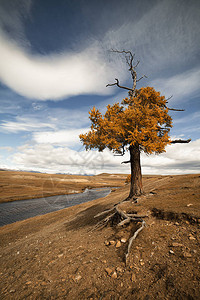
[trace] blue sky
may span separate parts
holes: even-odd
[[[173,121],[172,138],[192,139],[191,144],[167,146],[166,153],[156,156],[142,155],[143,174],[173,174],[198,173],[200,165],[200,51],[200,1],[188,0],[143,0],[139,1],[131,0],[79,0],[75,1],[63,0],[0,0],[0,168],[31,170],[53,173],[97,174],[102,172],[129,173],[128,165],[121,165],[122,161],[128,159],[128,153],[123,157],[115,157],[107,150],[102,153],[94,151],[86,152],[80,142],[78,136],[89,129],[88,111],[94,105],[104,112],[107,104],[120,101],[127,95],[126,91],[115,87],[106,89],[106,83],[114,83],[114,78],[118,78],[123,85],[131,86],[130,75],[123,57],[108,50],[113,48],[131,50],[140,62],[137,70],[139,76],[144,74],[148,77],[141,81],[138,86],[153,86],[167,97],[173,96],[168,106],[176,108],[184,108],[185,112],[172,112]]]

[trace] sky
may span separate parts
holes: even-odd
[[[91,174],[108,173],[130,173],[130,167],[120,162],[129,159],[128,151],[124,157],[115,156],[108,149],[102,152],[92,151],[86,152],[79,139],[79,134],[87,132],[90,126],[88,111],[94,106],[98,108],[104,113],[107,105],[122,101],[127,95],[127,91],[116,87],[105,87],[109,83],[114,83],[117,77],[122,85],[131,87],[132,84],[124,56],[109,51],[113,49],[130,50],[140,62],[137,68],[138,76],[148,76],[139,82],[137,87],[152,86],[167,98],[173,96],[169,101],[169,107],[185,109],[185,112],[170,112],[173,119],[171,139],[193,139],[189,144],[174,144],[166,147],[166,152],[159,155],[149,155],[141,154],[142,174],[179,174],[200,173],[200,14],[200,0],[194,0],[90,0],[0,0],[0,168],[7,169],[45,172],[50,173]]]

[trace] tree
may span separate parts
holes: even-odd
[[[91,129],[88,133],[80,135],[80,139],[87,149],[97,149],[102,152],[106,147],[118,155],[124,155],[127,149],[130,153],[130,160],[122,163],[130,163],[131,167],[131,181],[129,199],[139,196],[143,193],[140,155],[142,151],[148,154],[156,153],[157,154],[164,152],[166,145],[171,143],[186,142],[190,142],[181,140],[171,141],[169,134],[172,124],[172,119],[167,112],[170,110],[177,110],[167,108],[168,100],[152,87],[143,87],[136,90],[136,85],[145,75],[138,79],[136,69],[139,63],[139,60],[134,66],[134,55],[129,51],[121,51],[111,50],[114,52],[125,54],[126,59],[133,82],[132,88],[121,86],[118,79],[112,84],[106,86],[112,86],[116,85],[120,88],[128,90],[128,97],[123,100],[120,105],[118,102],[112,105],[108,105],[106,113],[102,115],[99,110],[93,107],[89,113],[91,122]]]

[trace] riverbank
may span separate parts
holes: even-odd
[[[79,193],[83,192],[87,188],[117,187],[124,185],[127,175],[125,174],[102,174],[94,176],[71,175],[59,174],[48,174],[28,172],[10,171],[0,171],[0,203],[9,202],[20,200],[34,199],[59,195],[63,195]]]
[[[0,203],[0,227],[9,224],[19,221],[25,220],[29,218],[45,214],[56,211],[76,205],[93,200],[107,196],[111,192],[111,188],[97,188],[95,189],[86,189],[84,192],[80,193],[64,195],[60,195],[42,198],[31,199],[25,200],[8,202]]]
[[[138,236],[132,246],[129,263],[125,267],[124,258],[127,248],[128,239],[132,235],[131,228],[124,228],[120,230],[109,226],[101,230],[93,231],[94,226],[100,218],[93,218],[96,214],[108,208],[122,200],[128,195],[129,186],[125,186],[107,196],[107,197],[52,213],[2,227],[0,231],[1,255],[0,267],[1,281],[0,279],[1,299],[143,299],[199,299],[200,295],[200,266],[199,253],[200,205],[199,201],[200,187],[200,175],[185,175],[183,176],[164,176],[146,177],[144,183],[146,195],[141,197],[134,209],[148,214],[146,221],[147,226]]]

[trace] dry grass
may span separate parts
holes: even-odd
[[[0,203],[4,202],[8,202],[18,200],[30,199],[43,197],[48,196],[69,194],[81,192],[86,188],[110,187],[123,186],[127,175],[113,174],[103,174],[95,176],[62,175],[58,174],[48,174],[25,172],[0,171]]]
[[[186,175],[182,176],[144,176],[144,187],[146,194],[138,199],[138,203],[128,208],[123,202],[123,209],[132,209],[139,212],[144,211],[149,212],[149,217],[145,219],[147,227],[138,235],[131,248],[129,265],[125,265],[124,258],[127,248],[127,243],[123,244],[118,248],[113,245],[106,246],[104,241],[119,241],[122,237],[128,239],[133,234],[131,226],[119,229],[109,226],[97,231],[91,231],[99,220],[94,218],[96,214],[109,208],[127,197],[129,190],[128,185],[116,190],[106,197],[48,214],[1,227],[0,236],[1,247],[0,264],[0,286],[1,290],[0,295],[1,299],[120,299],[168,299],[172,300],[181,299],[200,299],[200,263],[199,256],[200,237],[199,233],[200,225],[200,175]],[[99,182],[105,182],[106,178],[117,178],[116,176],[102,175],[96,177]]]

